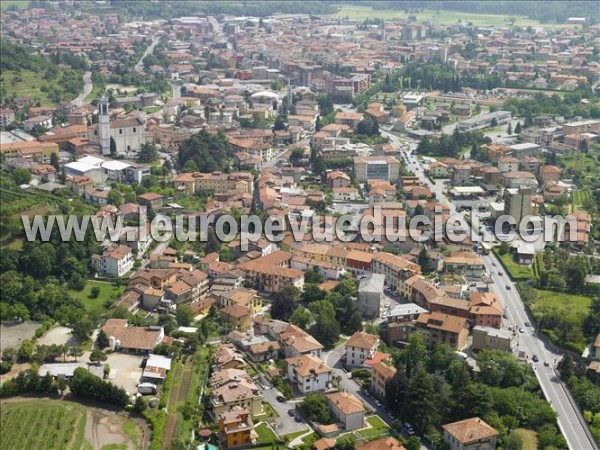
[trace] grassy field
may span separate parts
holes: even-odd
[[[0,2],[0,10],[4,10],[12,6],[17,6],[21,9],[26,9],[29,3],[29,0],[2,0],[2,2]]]
[[[533,315],[538,323],[543,316],[545,311],[555,311],[560,315],[569,316],[573,317],[573,326],[577,329],[582,330],[584,322],[589,313],[591,302],[591,298],[584,295],[565,293],[536,289],[538,296],[537,300],[529,306]],[[544,333],[547,334],[554,343],[577,352],[582,352],[585,347],[586,343],[583,337],[578,341],[561,342],[560,338],[555,330],[545,328],[542,322],[541,327]]]
[[[592,199],[592,195],[590,190],[586,189],[578,190],[573,191],[572,196],[572,208],[574,212],[585,209],[582,207],[585,202]]]
[[[522,450],[537,450],[537,435],[534,431],[521,428],[515,430],[515,433],[519,435],[523,441],[523,445]]]
[[[272,430],[266,423],[262,423],[254,429],[258,435],[257,444],[268,444],[273,443],[277,441],[277,436]]]
[[[106,313],[108,309],[105,305],[107,300],[114,300],[121,295],[125,288],[125,286],[117,287],[111,283],[92,280],[88,280],[83,290],[79,291],[71,289],[68,291],[71,295],[73,297],[81,300],[88,312],[102,314]],[[100,292],[97,298],[91,298],[91,291],[93,287],[98,287]]]
[[[85,98],[86,101],[91,101],[95,99],[99,96],[100,90],[100,86],[96,84],[94,84],[92,88],[92,90]]]
[[[12,71],[2,71],[2,85],[6,88],[6,92],[8,96],[13,94],[17,96],[30,96],[35,100],[39,101],[43,104],[48,105],[52,103],[47,94],[41,90],[42,86],[47,85],[52,85],[52,81],[45,80],[41,74],[31,71],[24,70],[19,73]],[[13,79],[18,76],[19,78],[13,83]]]
[[[6,404],[2,406],[0,413],[0,433],[2,437],[2,449],[29,449],[46,448],[79,449],[84,446],[84,434],[86,419],[86,412],[84,408],[73,403],[53,401],[32,401]]]
[[[374,415],[366,419],[370,427],[357,432],[363,437],[369,439],[377,437],[389,432],[389,428],[387,424],[378,416]]]
[[[539,21],[530,19],[524,16],[516,16],[484,14],[468,13],[460,11],[430,10],[424,10],[418,13],[410,12],[409,14],[402,9],[383,9],[375,10],[371,7],[367,7],[351,5],[343,5],[340,9],[337,14],[340,17],[357,20],[361,20],[377,18],[388,19],[406,18],[409,16],[416,16],[418,22],[427,21],[448,25],[454,24],[459,21],[464,22],[470,22],[477,26],[507,26],[511,17],[516,19],[515,25],[524,27],[533,26],[552,28],[563,28],[567,25],[547,24],[541,24]]]
[[[514,259],[514,255],[510,253],[503,255],[499,255],[497,252],[496,254],[500,259],[504,267],[511,279],[522,280],[529,280],[533,278],[533,270],[529,266],[518,264]]]

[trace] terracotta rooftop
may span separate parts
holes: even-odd
[[[459,442],[464,445],[481,440],[491,438],[500,434],[493,428],[481,419],[476,417],[444,425],[441,427]]]

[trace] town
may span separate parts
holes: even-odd
[[[2,448],[397,450],[445,449],[596,450],[600,443],[600,30],[597,2],[507,2],[83,1],[4,1],[1,14],[0,145],[0,333],[0,387]],[[223,223],[231,231],[250,217],[265,226],[280,218],[281,226],[276,234],[223,235]],[[119,225],[112,230],[85,225],[80,238],[65,231],[67,217]],[[160,220],[189,225],[190,240],[157,231]],[[325,240],[328,219],[349,218],[349,227]],[[46,237],[27,229],[37,218],[49,225]]]

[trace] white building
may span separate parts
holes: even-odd
[[[117,276],[121,277],[133,268],[134,258],[131,250],[128,246],[120,245],[108,251],[107,251],[101,255],[92,255],[92,263],[95,269],[99,274],[106,275]]]
[[[287,372],[288,380],[303,394],[307,394],[326,390],[328,384],[331,380],[332,369],[327,366],[321,359],[313,355],[304,355],[287,359]]]
[[[385,275],[372,273],[365,278],[361,280],[359,285],[357,305],[364,318],[378,318],[380,314],[382,296],[384,288]]]
[[[362,332],[355,332],[345,344],[346,366],[351,367],[357,367],[362,366],[365,360],[372,359],[377,351],[380,341],[378,336]]]
[[[346,392],[338,392],[326,395],[330,409],[333,414],[344,427],[348,431],[359,429],[364,427],[364,405],[358,398],[351,394]]]
[[[117,119],[110,121],[109,126],[110,132],[109,141],[109,148],[108,152],[102,149],[104,155],[110,154],[110,139],[112,138],[115,142],[117,153],[125,153],[138,152],[146,141],[145,136],[145,123],[139,118],[126,117],[128,118]],[[88,127],[88,139],[91,144],[102,146],[106,141],[104,134],[106,129],[104,124],[99,123]],[[105,116],[100,115],[99,120]]]
[[[489,127],[506,125],[509,121],[511,117],[511,113],[508,111],[497,111],[492,113],[482,114],[459,122],[458,127],[459,131],[468,131],[481,129]],[[493,124],[495,119],[495,125]]]

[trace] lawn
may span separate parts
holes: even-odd
[[[500,255],[495,251],[496,255],[500,258],[501,262],[511,279],[516,280],[529,280],[533,279],[533,271],[530,266],[518,264],[514,259],[514,255],[510,253],[504,255]]]
[[[91,101],[95,99],[99,96],[100,92],[100,88],[101,86],[97,84],[95,84],[92,86],[92,90],[85,98],[86,101]]]
[[[521,428],[515,430],[515,433],[522,437],[523,445],[522,450],[537,450],[537,435],[534,431]]]
[[[2,449],[51,448],[80,449],[84,443],[83,431],[85,427],[86,417],[86,412],[84,408],[74,403],[54,401],[35,401],[11,403],[3,405],[0,412],[0,433],[2,437]]]
[[[307,433],[309,431],[305,429],[306,430],[302,430],[295,432],[282,436],[282,438],[287,438],[290,442],[297,437]]]
[[[3,0],[0,4],[0,10],[4,10],[12,6],[16,6],[20,9],[24,9],[28,8],[29,0]]]
[[[265,423],[262,423],[254,429],[258,435],[257,444],[266,444],[273,443],[277,441],[277,437],[273,430]]]
[[[428,10],[423,10],[419,13],[411,12],[407,13],[402,9],[374,9],[370,7],[343,5],[336,14],[340,17],[359,20],[378,18],[386,19],[405,18],[409,16],[415,16],[418,22],[431,20],[430,21],[446,25],[453,25],[459,21],[464,22],[471,22],[477,26],[508,26],[510,17],[516,18],[515,25],[524,27],[533,26],[555,28],[563,28],[567,25],[547,24],[541,24],[539,21],[530,19],[524,16],[502,15],[469,13],[462,11]]]
[[[389,427],[379,416],[375,415],[369,417],[366,419],[370,427],[358,431],[358,434],[363,437],[369,439],[373,438],[378,437],[389,432]]]
[[[578,329],[582,329],[585,320],[589,313],[592,298],[582,295],[565,293],[536,289],[538,296],[536,301],[529,306],[538,324],[543,310],[557,311],[561,315],[568,315],[574,317],[574,325]],[[576,342],[561,342],[559,337],[554,330],[545,329],[542,322],[541,327],[544,333],[548,335],[555,344],[560,345],[575,351],[582,352],[586,344],[585,340],[580,340]]]
[[[116,287],[114,284],[106,282],[91,280],[87,280],[84,289],[80,291],[69,289],[68,292],[74,298],[81,300],[85,307],[87,312],[94,313],[103,314],[108,311],[106,304],[107,300],[114,300],[120,296],[125,289],[125,286]],[[94,286],[100,288],[100,292],[97,298],[91,298],[91,291]]]

